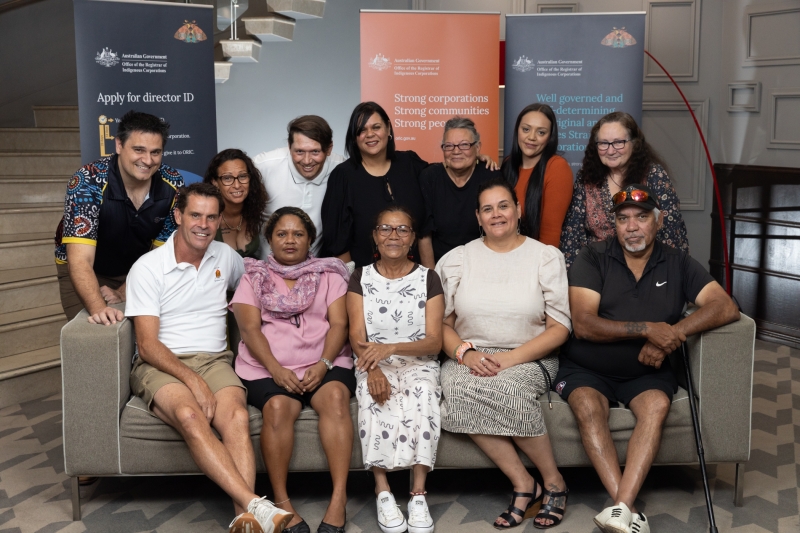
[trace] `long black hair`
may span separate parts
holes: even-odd
[[[501,167],[501,171],[506,180],[515,188],[519,178],[519,170],[522,166],[523,154],[519,146],[518,132],[522,118],[530,112],[541,112],[551,123],[550,136],[538,162],[533,169],[524,196],[524,212],[522,216],[522,233],[534,239],[539,239],[542,210],[541,206],[545,172],[548,161],[556,153],[558,145],[558,127],[556,117],[550,105],[539,103],[527,105],[519,114],[514,127],[511,154],[505,158]]]
[[[388,135],[386,157],[389,160],[393,159],[395,151],[395,145],[391,123],[388,115],[384,109],[378,104],[371,101],[359,103],[352,112],[346,133],[345,146],[350,162],[355,166],[359,166],[362,160],[362,156],[357,142],[357,138],[365,127],[368,120],[376,113],[380,116],[388,131]]]

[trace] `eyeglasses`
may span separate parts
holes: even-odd
[[[468,150],[478,142],[477,141],[470,143],[465,141],[457,144],[449,143],[444,143],[441,145],[441,149],[446,152],[452,151],[457,147],[463,152]]]
[[[250,178],[249,174],[243,173],[235,176],[228,174],[223,175],[217,177],[224,185],[228,186],[233,184],[234,180],[238,180],[242,184],[246,184],[249,182]]]
[[[647,192],[639,189],[635,189],[631,191],[622,190],[618,192],[612,197],[612,201],[615,207],[623,202],[629,197],[636,202],[644,202],[648,200],[649,196]]]
[[[598,151],[607,151],[612,145],[616,150],[620,150],[624,148],[626,143],[631,142],[631,139],[625,140],[615,140],[610,142],[606,141],[598,141],[595,143],[597,147]]]
[[[380,236],[385,237],[389,237],[394,230],[400,238],[404,238],[410,235],[414,231],[409,226],[405,225],[396,226],[396,227],[387,224],[383,224],[375,227],[375,229]]]

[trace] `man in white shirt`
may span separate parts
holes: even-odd
[[[309,215],[317,230],[317,237],[310,250],[311,255],[318,256],[322,243],[323,230],[321,216],[321,206],[326,191],[329,176],[334,167],[346,159],[342,155],[332,154],[333,136],[331,128],[323,118],[313,115],[305,115],[292,120],[288,125],[288,148],[281,148],[258,154],[253,161],[261,173],[269,197],[265,213],[267,218],[279,208],[289,206],[301,208]],[[270,247],[261,235],[261,253],[264,260],[270,252]]]
[[[244,272],[243,259],[229,245],[214,241],[224,200],[213,184],[196,183],[180,190],[174,213],[177,229],[163,246],[143,255],[132,267],[127,278],[127,301],[125,314],[134,321],[139,356],[136,360],[131,374],[131,389],[135,395],[142,397],[154,414],[173,427],[183,436],[198,467],[232,497],[237,515],[230,527],[231,533],[281,531],[293,516],[255,494],[255,457],[249,434],[249,418],[246,406],[246,391],[232,367],[233,353],[227,349],[226,328],[226,291],[234,289]],[[212,428],[220,432],[222,442],[214,435]]]

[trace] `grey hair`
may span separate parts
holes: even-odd
[[[658,221],[661,213],[660,209],[654,207],[652,211],[656,220],[657,221]]]
[[[477,130],[474,123],[470,118],[455,116],[446,122],[444,127],[443,140],[449,130],[456,129],[465,129],[471,132],[474,142],[480,142],[480,135]]]

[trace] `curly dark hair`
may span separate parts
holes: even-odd
[[[522,230],[525,235],[538,240],[539,236],[542,211],[542,200],[544,185],[545,172],[549,159],[557,153],[558,143],[558,126],[555,114],[549,104],[535,103],[527,106],[519,113],[514,127],[511,153],[503,162],[501,169],[503,175],[514,188],[519,180],[519,170],[522,166],[523,155],[519,145],[519,138],[518,131],[523,117],[527,114],[533,112],[540,112],[551,122],[550,135],[539,160],[532,170],[530,178],[525,191],[525,209],[522,218]]]
[[[165,147],[168,139],[170,124],[156,116],[142,112],[131,110],[126,113],[118,122],[117,131],[115,137],[124,145],[132,132],[138,132],[154,134],[160,135],[162,139],[162,148]]]
[[[608,174],[608,169],[600,160],[596,144],[597,137],[600,127],[608,123],[620,123],[629,133],[632,153],[627,165],[623,182],[620,184],[622,189],[632,184],[640,184],[645,182],[650,167],[656,163],[666,170],[666,165],[660,156],[647,142],[643,133],[631,115],[624,112],[613,112],[602,117],[592,128],[580,171],[585,183],[590,185],[601,186],[605,181]]]
[[[306,212],[300,208],[292,206],[286,206],[278,209],[270,216],[265,225],[264,232],[264,236],[270,244],[272,240],[272,235],[277,224],[282,217],[291,215],[298,217],[301,221],[309,237],[309,248],[317,238],[317,231],[315,225]]]
[[[240,149],[227,149],[220,152],[212,158],[203,178],[203,182],[213,184],[218,178],[218,170],[221,165],[229,161],[239,160],[244,163],[250,176],[248,192],[243,205],[242,215],[245,222],[247,235],[254,237],[260,234],[265,218],[264,213],[268,198],[266,190],[263,183],[261,174],[249,156]]]

